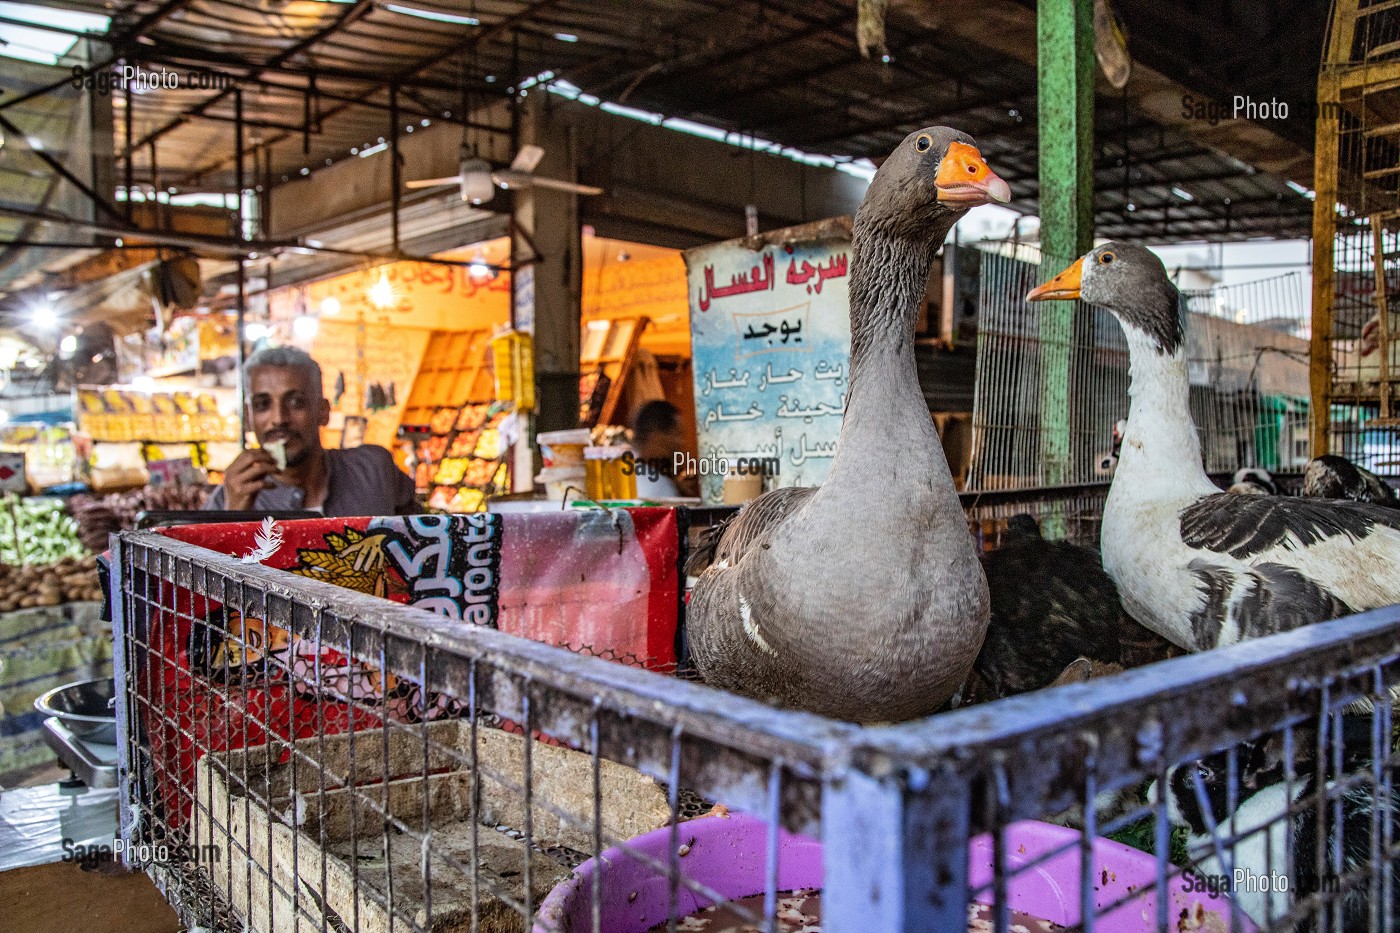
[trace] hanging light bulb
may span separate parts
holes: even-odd
[[[395,303],[395,295],[393,287],[389,281],[385,271],[381,270],[379,278],[368,290],[368,298],[372,304],[381,309],[387,309]]]

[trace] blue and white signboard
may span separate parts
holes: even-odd
[[[819,485],[828,474],[844,412],[849,379],[849,304],[850,220],[841,218],[686,251],[699,455],[712,462],[759,458],[778,467],[767,483],[770,487]],[[700,476],[703,500],[709,505],[722,501],[723,476],[713,470]]]

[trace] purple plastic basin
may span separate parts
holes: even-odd
[[[644,933],[668,917],[669,886],[664,874],[614,847],[581,865],[570,879],[557,886],[541,905],[533,933],[584,933],[592,930],[593,875],[601,861],[601,930],[607,933]],[[1007,879],[1010,907],[1069,927],[1079,923],[1079,834],[1071,829],[1033,821],[1012,823],[1007,830],[1007,873],[1048,852],[1067,846],[1073,847]],[[708,817],[681,824],[678,841],[690,847],[680,863],[683,874],[732,900],[763,892],[768,826],[761,820],[737,813],[726,818]],[[1097,933],[1141,933],[1156,926],[1155,857],[1101,837],[1094,841],[1095,908],[1126,897],[1132,898],[1094,921]],[[823,879],[822,846],[816,840],[779,831],[778,890],[821,887]],[[1186,879],[1178,876],[1169,886],[1169,929],[1183,910],[1195,910],[1196,904],[1219,915],[1229,929],[1229,906],[1225,896],[1192,892]],[[969,844],[970,882],[974,889],[986,887],[973,899],[990,903],[993,849],[990,836],[975,837]],[[669,826],[630,840],[627,845],[665,864],[672,843]],[[712,901],[683,887],[678,890],[679,915],[685,916],[711,905]],[[1255,933],[1256,927],[1242,916],[1238,933]]]

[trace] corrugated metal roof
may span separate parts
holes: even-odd
[[[911,129],[941,121],[968,130],[1012,185],[1015,209],[1036,211],[1036,85],[1033,65],[990,51],[962,27],[991,7],[935,2],[895,6],[887,22],[890,63],[866,60],[855,47],[855,0],[355,0],[349,3],[308,0],[63,0],[61,6],[113,15],[113,55],[137,58],[149,69],[169,68],[197,86],[132,94],[134,177],[141,184],[232,191],[235,105],[241,97],[249,152],[246,182],[274,184],[341,159],[387,133],[390,83],[398,85],[402,123],[461,118],[464,104],[506,94],[518,81],[546,72],[601,100],[690,119],[812,152],[844,158],[882,157]],[[1153,241],[1308,235],[1312,204],[1282,182],[1227,154],[1228,135],[1210,148],[1127,104],[1100,95],[1096,119],[1096,220],[1101,234]],[[1320,43],[1325,17],[1301,17],[1324,0],[1244,0],[1208,14],[1179,3],[1180,34],[1162,29],[1162,3],[1122,0],[1131,51],[1186,86],[1223,94],[1233,73],[1241,88],[1255,87],[1288,63],[1290,95],[1316,78],[1306,50]],[[25,188],[21,201],[37,205],[52,176],[13,147],[0,151],[0,176]],[[34,119],[57,119],[73,102],[71,94],[33,101]],[[117,94],[115,120],[121,157],[125,100]],[[1212,36],[1208,52],[1190,44],[1213,26],[1227,35]],[[1029,0],[1000,0],[1003,19]],[[1286,135],[1305,145],[1311,132],[1291,125]],[[15,222],[0,220],[0,237],[14,234]]]

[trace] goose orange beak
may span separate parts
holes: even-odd
[[[1027,301],[1064,300],[1080,299],[1080,293],[1083,261],[1082,257],[1050,280],[1029,292],[1027,296]]]
[[[954,141],[949,146],[939,166],[935,181],[938,201],[968,208],[989,203],[1009,203],[1011,196],[1009,185],[989,168],[976,147],[965,143]]]

